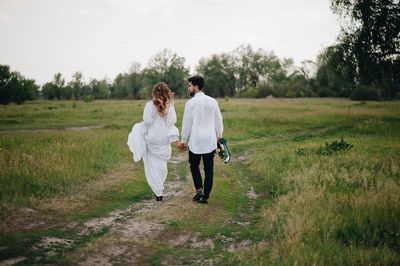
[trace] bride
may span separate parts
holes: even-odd
[[[178,141],[179,132],[175,125],[177,120],[173,99],[173,94],[168,86],[165,82],[159,82],[154,87],[152,93],[152,100],[146,103],[143,114],[143,121],[134,125],[131,132],[128,137],[128,143],[129,148],[133,154],[133,158],[136,162],[143,159],[145,173],[146,179],[155,196],[157,201],[162,201],[163,197],[164,183],[168,172],[167,163],[171,156],[171,142]]]

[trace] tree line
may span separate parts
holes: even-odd
[[[312,96],[316,93],[310,88],[309,83],[312,69],[304,67],[297,68],[291,58],[280,59],[272,52],[267,52],[261,49],[254,50],[251,45],[242,45],[233,51],[220,54],[215,54],[208,58],[202,58],[196,69],[196,73],[203,75],[206,81],[206,93],[215,97],[264,97],[271,94],[280,97],[293,97]],[[187,79],[189,75],[189,69],[185,65],[185,59],[168,49],[164,49],[149,60],[148,66],[142,69],[139,63],[133,63],[128,72],[118,74],[112,82],[106,79],[99,80],[95,79],[85,82],[82,71],[74,73],[71,80],[67,82],[61,73],[56,73],[52,80],[42,85],[40,91],[38,86],[31,87],[32,95],[29,99],[40,97],[47,99],[85,99],[141,99],[148,98],[154,85],[160,81],[166,81],[177,97],[187,97]],[[2,65],[7,75],[2,75],[6,89],[9,77],[20,74],[16,72],[10,72],[9,66]],[[9,88],[8,90],[19,94],[18,90]]]
[[[301,62],[300,66],[296,66],[291,58],[278,58],[272,51],[268,52],[262,49],[255,49],[250,45],[242,45],[230,52],[215,54],[200,60],[195,70],[198,74],[203,75],[206,81],[205,91],[213,97],[265,97],[271,95],[275,97],[347,97],[358,100],[400,99],[400,26],[400,5],[394,0],[331,0],[331,10],[340,17],[342,29],[335,43],[322,51],[314,62],[310,60]],[[118,74],[113,81],[93,79],[84,83],[83,73],[77,71],[68,83],[60,73],[55,74],[53,80],[46,83],[39,89],[34,80],[25,78],[17,72],[11,72],[10,67],[6,65],[0,65],[0,104],[12,102],[21,103],[25,100],[41,98],[48,99],[82,99],[86,100],[115,98],[120,99],[141,99],[149,97],[153,85],[160,81],[167,82],[178,98],[186,96],[186,80],[189,75],[189,69],[185,65],[185,59],[167,48],[149,59],[148,65],[142,69],[139,63],[134,63],[128,72]]]

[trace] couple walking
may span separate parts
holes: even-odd
[[[217,145],[217,140],[222,137],[223,129],[222,116],[216,100],[204,94],[203,90],[204,80],[202,76],[193,76],[188,79],[188,92],[192,98],[186,102],[182,122],[181,141],[179,141],[179,132],[175,125],[177,119],[173,99],[173,94],[167,84],[163,82],[157,83],[154,87],[152,93],[153,100],[146,103],[143,114],[143,122],[135,124],[128,138],[128,145],[133,154],[133,158],[136,162],[143,158],[146,179],[154,194],[157,201],[162,201],[163,197],[164,183],[168,172],[167,163],[171,156],[171,142],[177,142],[177,146],[182,152],[188,148],[189,152],[189,163],[194,185],[196,191],[193,200],[202,203],[208,203],[208,199],[213,185],[213,170],[214,156]],[[200,171],[200,161],[203,160],[205,178],[203,183]]]

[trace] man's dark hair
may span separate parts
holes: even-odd
[[[193,86],[198,86],[199,89],[202,90],[204,85],[204,78],[202,76],[196,75],[197,76],[193,76],[188,79],[188,82],[191,82]]]

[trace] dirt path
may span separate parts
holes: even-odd
[[[65,226],[77,233],[73,238],[43,237],[32,246],[29,251],[37,254],[33,261],[51,261],[67,252],[67,263],[73,265],[112,265],[116,264],[129,265],[138,265],[149,264],[149,256],[153,255],[154,248],[162,245],[170,247],[204,250],[213,250],[217,244],[221,246],[222,252],[235,252],[239,250],[249,248],[252,244],[252,240],[237,240],[234,236],[228,237],[219,233],[211,237],[205,237],[194,231],[171,231],[170,227],[171,221],[179,221],[191,216],[193,212],[204,211],[213,211],[206,205],[193,203],[191,199],[194,191],[191,178],[182,176],[176,171],[172,171],[167,179],[165,186],[164,202],[157,202],[153,199],[143,200],[126,208],[113,211],[100,218],[91,219],[83,223],[71,222]],[[195,265],[213,265],[218,263],[221,256],[206,257],[202,254],[191,259],[190,264]],[[248,214],[244,214],[239,217],[231,217],[225,221],[225,224],[234,224],[247,229],[250,225]],[[187,153],[177,153],[170,162],[177,167],[171,167],[176,170],[182,164],[186,164]],[[167,265],[171,264],[178,265],[183,265],[189,262],[178,260],[172,256],[164,256],[163,260],[155,264]],[[251,186],[247,191],[248,203],[248,210],[253,211],[257,196]],[[0,265],[11,265],[25,261],[26,257],[18,257],[0,261]],[[92,241],[82,241],[97,235],[101,236]],[[239,182],[248,183],[248,177],[243,177]]]
[[[74,132],[84,131],[101,128],[104,128],[104,125],[92,125],[90,126],[71,127],[63,128],[58,128],[38,129],[25,129],[5,130],[0,130],[0,134],[19,133],[31,133],[29,132],[35,133],[40,132],[59,131],[76,131]]]
[[[191,178],[188,176],[183,179],[175,174],[174,179],[166,182],[165,197],[165,202],[157,202],[153,200],[143,201],[130,207],[133,209],[122,211],[126,214],[114,214],[109,218],[104,218],[89,222],[93,225],[86,228],[98,228],[99,225],[112,223],[109,233],[99,240],[81,249],[75,255],[77,265],[109,265],[113,264],[132,265],[142,265],[148,263],[147,257],[152,253],[154,245],[161,243],[171,247],[182,247],[194,249],[208,249],[213,250],[217,242],[222,243],[225,252],[235,252],[239,250],[249,248],[253,243],[249,240],[236,241],[234,237],[227,237],[221,234],[211,237],[202,237],[200,233],[184,231],[178,232],[169,230],[167,225],[172,221],[180,220],[190,216],[197,209],[207,208],[207,205],[193,203],[191,197],[194,192]],[[218,256],[210,258],[200,256],[190,262],[191,265],[210,265],[219,264]],[[244,213],[241,217],[231,217],[224,223],[229,224],[238,224],[243,227],[250,227],[250,222]],[[160,264],[165,265],[185,265],[188,263],[168,255]],[[249,210],[253,211],[257,195],[251,186],[246,194],[249,200]],[[175,164],[186,163],[186,153],[181,153],[176,157],[172,159]],[[241,182],[248,182],[248,178],[244,177]],[[115,217],[120,217],[119,221],[115,222]]]

